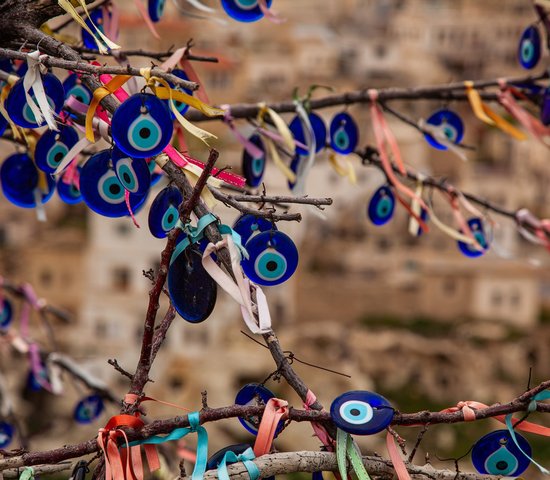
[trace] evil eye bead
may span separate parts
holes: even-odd
[[[176,100],[172,100],[177,111],[182,115],[186,113],[189,108],[188,104]],[[174,75],[183,80],[190,80],[184,70],[180,69],[173,69],[170,73]],[[181,91],[189,95],[193,96],[193,91],[188,89],[182,88],[173,84],[170,81],[170,86],[176,90]],[[175,115],[171,110],[169,104],[169,100],[164,100],[164,101],[170,110],[170,113],[173,119],[175,119]]]
[[[541,111],[540,116],[541,120],[544,125],[550,125],[550,86],[544,90],[542,99],[542,103],[540,111]]]
[[[264,15],[259,5],[257,0],[221,0],[222,6],[226,13],[232,18],[241,22],[253,22],[261,19]],[[268,8],[272,5],[272,0],[267,0],[267,4]]]
[[[235,401],[235,405],[248,406],[265,405],[270,399],[276,396],[266,387],[260,384],[255,383],[251,383],[242,387],[237,394]],[[249,418],[238,417],[240,422],[247,431],[254,435],[257,435],[260,422],[261,419],[257,417],[247,417]],[[277,435],[281,430],[284,422],[280,422],[276,432]]]
[[[228,452],[232,452],[237,456],[243,454],[246,450],[254,448],[249,444],[238,444],[225,447],[213,454],[207,461],[206,470],[213,470],[217,469],[224,458]],[[276,478],[274,476],[266,477],[266,480],[273,480]]]
[[[42,390],[42,383],[49,382],[48,373],[45,365],[41,362],[39,367],[39,371],[36,373],[30,370],[27,378],[27,388],[32,391],[36,392]]]
[[[91,156],[82,168],[80,179],[80,190],[85,203],[92,210],[101,215],[109,217],[121,217],[129,214],[125,199],[124,188],[118,179],[114,171],[110,166],[111,160],[111,156],[109,150],[103,150]],[[135,213],[144,202],[147,195],[130,193],[129,200],[132,211]]]
[[[246,244],[246,249],[249,255],[249,259],[243,258],[241,265],[244,272],[251,281],[263,286],[271,286],[281,284],[290,278],[296,270],[298,263],[298,252],[296,246],[288,236],[280,231],[270,230],[259,234],[249,240]]]
[[[57,181],[57,192],[62,201],[67,204],[72,205],[79,204],[82,200],[82,196],[77,186],[74,182],[65,182],[62,177]]]
[[[112,119],[112,137],[117,147],[130,157],[137,158],[144,158],[153,156],[158,154],[167,146],[171,139],[173,131],[173,124],[171,116],[166,104],[155,96],[150,94],[139,93],[133,95],[123,102],[115,112]]]
[[[262,141],[260,135],[254,133],[248,140],[262,151],[262,156],[254,157],[244,148],[242,162],[243,172],[246,180],[246,184],[251,187],[257,187],[261,184],[266,166],[266,160],[265,149]]]
[[[477,441],[472,450],[472,462],[475,468],[480,474],[499,475],[510,477],[515,477],[521,475],[529,466],[530,462],[529,458],[520,451],[515,444],[510,434],[507,430],[497,430],[486,435]],[[531,458],[531,447],[525,438],[516,432],[515,435],[518,443],[523,451]]]
[[[217,293],[217,284],[203,267],[201,254],[196,247],[192,246],[185,249],[172,259],[168,274],[168,288],[171,301],[179,315],[189,323],[200,323],[207,319],[212,312],[216,303]]]
[[[435,112],[427,119],[426,123],[438,127],[442,127],[448,141],[458,144],[462,141],[464,134],[464,125],[459,115],[450,110],[444,109]],[[435,140],[434,137],[426,133],[424,136],[428,143],[433,147],[440,150],[446,150],[449,148]]]
[[[479,244],[484,250],[478,250],[472,245],[464,242],[458,241],[458,246],[460,250],[465,256],[473,258],[480,257],[486,252],[489,247],[487,239],[481,219],[477,218],[472,218],[467,222],[470,229],[474,237]]]
[[[10,424],[1,420],[0,425],[0,448],[3,449],[10,445],[13,439],[15,432],[14,427]]]
[[[148,160],[147,158],[148,164],[148,166],[151,177],[151,187],[157,184],[163,177],[163,171],[159,168],[157,166],[154,160],[150,158]]]
[[[104,404],[102,399],[99,395],[95,394],[86,397],[79,401],[74,410],[73,416],[76,422],[82,424],[87,424],[91,423],[95,420],[100,416],[104,409]]]
[[[347,112],[341,112],[332,119],[330,126],[330,139],[331,147],[335,152],[346,155],[354,151],[358,143],[359,133],[357,125],[352,117]]]
[[[35,161],[38,168],[47,173],[54,173],[61,162],[69,151],[78,141],[78,135],[75,129],[69,126],[60,126],[58,132],[51,130],[46,131],[37,142],[35,152]]]
[[[256,217],[251,214],[244,214],[237,218],[233,226],[233,230],[241,236],[241,245],[246,245],[247,243],[252,237],[264,232],[272,230],[277,230],[277,226],[262,217]]]
[[[179,218],[179,213],[178,209],[183,200],[181,193],[177,187],[173,186],[168,186],[159,192],[153,201],[149,211],[148,223],[151,234],[157,238],[163,238],[167,236],[168,232],[175,227]]]
[[[533,69],[539,62],[541,55],[541,37],[540,32],[537,26],[533,25],[525,29],[520,39],[518,49],[518,58],[522,67],[526,69]]]
[[[151,182],[151,177],[147,163],[144,158],[130,158],[115,147],[112,152],[112,158],[113,168],[118,179],[125,189],[134,194],[144,195],[148,193]]]
[[[36,128],[45,124],[45,120],[39,125],[26,99],[23,82],[23,78],[17,81],[8,94],[5,105],[8,115],[15,124],[24,128]],[[63,86],[59,79],[51,73],[46,73],[42,78],[44,89],[48,102],[55,113],[59,114],[64,104],[65,96]],[[36,101],[34,93],[31,93],[31,97]]]
[[[327,135],[326,127],[322,118],[313,112],[308,115],[313,130],[316,143],[316,147],[315,152],[317,153],[325,147]],[[301,119],[298,115],[290,122],[289,128],[295,139],[305,145],[307,145]],[[307,155],[308,151],[306,149],[296,146],[296,153],[302,155]]]
[[[8,122],[6,118],[1,114],[0,115],[0,136],[3,135],[6,130],[8,126]]]
[[[426,223],[428,221],[429,215],[427,210],[423,208],[421,208],[420,213],[420,219]],[[423,233],[423,229],[418,225],[414,234],[416,237],[420,237]]]
[[[343,394],[336,398],[333,402],[330,409],[331,418],[338,428],[351,434],[362,435],[369,435],[377,433],[383,430],[390,425],[394,415],[394,410],[388,401],[380,395],[369,391],[351,391]]]
[[[290,169],[293,173],[297,175],[300,167],[301,163],[305,157],[302,157],[300,154],[296,153],[292,160],[290,165]],[[287,181],[289,189],[293,189],[295,185],[296,184],[289,180]]]
[[[92,96],[92,92],[84,85],[82,83],[80,79],[77,75],[73,73],[68,76],[64,81],[63,86],[65,93],[65,99],[68,100],[70,96],[74,97],[80,102],[87,105],[91,102]]]
[[[11,323],[13,316],[13,310],[11,302],[7,299],[3,299],[3,301],[0,305],[1,310],[0,311],[0,329],[6,329]]]
[[[164,12],[165,4],[165,0],[148,0],[148,12],[149,16],[153,22],[158,22],[161,18]]]
[[[0,181],[4,195],[11,203],[24,208],[31,208],[36,207],[38,199],[43,204],[47,202],[53,194],[54,190],[55,182],[50,176],[38,171],[34,163],[26,153],[10,155],[3,163],[0,169]]]
[[[374,225],[381,226],[389,222],[393,215],[395,207],[395,197],[393,191],[387,186],[382,186],[375,192],[368,205],[368,216]]]

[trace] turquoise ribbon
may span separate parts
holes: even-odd
[[[248,447],[242,454],[238,455],[231,451],[226,452],[222,460],[218,466],[218,476],[219,480],[229,480],[229,475],[227,471],[227,463],[233,463],[242,462],[247,470],[251,480],[258,480],[260,477],[260,469],[251,461],[256,458],[252,448]]]
[[[19,480],[29,480],[34,479],[34,471],[32,467],[25,467],[19,477]]]
[[[196,226],[192,226],[190,223],[183,225],[179,220],[175,228],[180,228],[187,237],[180,242],[175,248],[170,261],[170,265],[174,262],[177,257],[189,246],[198,242],[204,237],[204,231],[207,226],[218,221],[217,217],[211,213],[210,213],[200,218]],[[241,240],[241,236],[230,227],[223,224],[219,224],[218,229],[221,235],[231,235],[234,243],[238,248],[242,256],[248,259],[248,254],[246,250],[242,245]]]
[[[130,446],[149,444],[157,445],[169,441],[178,440],[186,436],[187,434],[196,432],[198,437],[196,457],[196,461],[192,476],[192,480],[202,480],[205,473],[208,456],[208,435],[206,429],[200,425],[200,416],[199,412],[188,413],[188,420],[191,427],[183,428],[178,428],[174,430],[167,436],[162,436],[156,435],[143,440],[134,441],[129,443]]]
[[[514,443],[520,452],[544,474],[549,475],[550,473],[548,470],[539,464],[524,451],[519,444],[512,424],[512,414],[508,414],[505,418],[505,423],[512,439]]]
[[[347,472],[347,459],[349,459],[352,467],[356,474],[359,480],[371,480],[369,475],[364,466],[360,451],[350,434],[338,428],[337,431],[337,440],[336,449],[337,461],[340,475],[342,479],[346,479],[348,477]]]
[[[528,411],[531,413],[536,411],[537,407],[537,401],[542,401],[550,399],[550,390],[545,390],[541,392],[540,392],[533,397],[528,407]]]

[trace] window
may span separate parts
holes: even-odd
[[[498,290],[494,290],[491,294],[491,304],[494,306],[499,306],[502,304],[502,300],[503,300],[501,292]]]
[[[130,281],[130,274],[129,270],[125,267],[115,267],[112,272],[112,284],[114,289],[120,292],[126,291],[129,289]]]
[[[40,272],[40,276],[39,280],[42,286],[47,287],[51,285],[52,283],[53,277],[52,273],[49,269],[45,269]]]
[[[520,305],[521,301],[521,296],[518,290],[514,289],[511,294],[510,299],[510,301],[511,305],[516,307]]]

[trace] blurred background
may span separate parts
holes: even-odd
[[[302,222],[277,225],[294,239],[300,251],[299,271],[283,285],[264,289],[268,295],[273,324],[284,349],[292,351],[299,359],[350,375],[351,379],[294,362],[294,367],[327,408],[338,394],[355,389],[376,390],[403,412],[443,409],[461,401],[506,402],[550,375],[550,258],[543,248],[532,246],[520,237],[513,222],[495,215],[494,247],[478,260],[464,257],[453,240],[434,229],[418,238],[409,235],[407,214],[398,206],[394,219],[382,228],[372,225],[365,214],[369,199],[385,178],[376,168],[362,166],[359,158],[353,159],[359,181],[353,186],[333,170],[324,151],[318,155],[306,188],[308,195],[333,197],[334,205],[326,209],[322,219],[309,208],[291,207],[304,215]],[[289,100],[295,87],[305,94],[312,83],[329,86],[337,92],[375,87],[406,87],[522,74],[516,52],[522,30],[538,19],[531,2],[524,0],[339,0],[275,0],[272,8],[288,21],[279,26],[265,20],[252,24],[191,19],[181,15],[170,1],[158,28],[162,38],[159,42],[148,33],[132,1],[116,1],[121,11],[121,46],[162,51],[194,39],[194,53],[217,56],[219,63],[194,63],[213,104]],[[0,273],[12,282],[30,282],[42,298],[73,313],[71,323],[54,322],[56,350],[69,355],[89,372],[107,383],[117,399],[125,394],[129,382],[106,362],[115,357],[122,367],[132,372],[136,365],[150,284],[142,272],[157,267],[165,241],[152,238],[147,227],[147,206],[136,216],[142,228],[136,229],[129,218],[107,220],[81,205],[68,206],[55,197],[46,205],[47,223],[37,222],[35,211],[16,208],[3,198],[0,204]],[[518,142],[479,122],[464,103],[424,101],[390,103],[396,110],[416,120],[446,106],[462,114],[466,127],[465,143],[475,146],[464,163],[450,153],[432,149],[417,130],[387,115],[408,166],[514,210],[523,206],[540,216],[549,216],[550,174],[547,149],[534,141]],[[221,291],[214,314],[202,324],[192,325],[177,316],[153,368],[146,394],[193,409],[200,409],[200,391],[207,390],[210,407],[230,405],[243,384],[264,381],[276,368],[268,352],[239,332],[245,329],[236,304]],[[119,408],[110,404],[102,418],[89,428],[74,424],[72,406],[88,391],[68,376],[62,396],[26,389],[27,359],[1,343],[0,350],[2,380],[33,450],[88,440]],[[427,454],[432,464],[454,470],[454,461],[437,460],[463,456],[481,435],[502,426],[489,420],[470,424],[430,426],[415,461],[422,465]],[[229,444],[254,441],[235,419],[208,424],[211,452]],[[221,121],[200,125],[219,135],[220,166],[228,165],[240,173],[242,148]],[[309,425],[292,424],[274,444],[278,450],[319,449]],[[375,145],[367,105],[352,105],[347,110],[359,123],[362,145]],[[265,179],[268,194],[288,194],[285,178],[270,164]],[[266,386],[298,408],[302,403],[286,384],[269,381]],[[386,454],[382,435],[357,439],[364,451]],[[549,441],[529,435],[536,460],[550,459]],[[433,202],[439,217],[451,225],[453,216],[447,202],[436,193]],[[38,318],[33,317],[32,332],[46,351],[52,350]],[[178,415],[171,409],[152,405],[148,419]],[[214,211],[231,226],[237,213],[219,204]],[[420,428],[400,428],[410,452]],[[190,153],[205,161],[208,152],[189,138]],[[319,110],[326,124],[341,108]],[[133,56],[133,66],[150,66],[151,59]],[[459,463],[462,471],[472,471],[469,455]],[[236,122],[244,134],[253,132],[247,122]],[[217,8],[219,18],[226,18],[217,1],[203,2]],[[1,146],[5,157],[14,149],[5,141]],[[165,181],[150,194],[150,203]],[[159,314],[160,319],[168,305],[165,299]],[[537,472],[532,467],[526,475],[533,479]],[[78,30],[66,31],[78,38]],[[319,89],[313,97],[327,94]]]

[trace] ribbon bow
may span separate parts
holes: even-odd
[[[258,480],[260,477],[260,470],[253,461],[256,457],[253,450],[249,447],[242,453],[238,455],[231,451],[226,452],[218,467],[218,476],[219,480],[229,480],[229,475],[227,471],[227,463],[233,463],[242,462],[249,474],[250,480]]]

